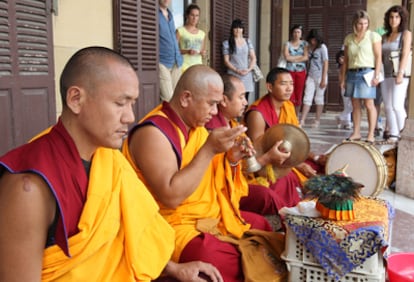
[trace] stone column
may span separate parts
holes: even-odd
[[[396,179],[396,193],[409,197],[414,199],[414,119],[407,119],[404,130],[401,135],[401,139],[398,144],[397,162]]]

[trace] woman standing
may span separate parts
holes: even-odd
[[[302,100],[306,77],[306,61],[308,61],[308,45],[307,41],[301,39],[303,31],[302,30],[302,26],[298,25],[294,25],[290,31],[290,40],[285,43],[283,53],[286,59],[287,63],[286,68],[288,69],[292,76],[294,84],[294,88],[293,93],[290,99],[295,106],[296,114],[298,114],[300,110],[300,106],[302,105]]]
[[[229,39],[224,41],[222,44],[222,50],[224,59],[224,63],[226,67],[229,74],[234,75],[238,77],[242,80],[246,90],[246,100],[249,101],[249,93],[254,91],[254,84],[253,79],[252,70],[256,64],[256,57],[253,45],[250,40],[243,37],[244,23],[239,19],[234,19],[231,26]]]
[[[407,116],[404,105],[407,93],[409,78],[404,76],[404,70],[408,62],[408,57],[412,42],[412,33],[407,29],[408,23],[408,11],[402,6],[397,5],[392,7],[385,13],[384,20],[384,27],[386,31],[383,37],[382,48],[382,58],[384,66],[384,80],[381,84],[381,89],[386,117],[386,121],[389,134],[385,142],[393,144],[398,142],[400,138],[400,133],[405,124],[405,120]],[[401,49],[399,69],[394,75],[393,64],[389,58],[391,51],[396,51]]]
[[[183,61],[182,70],[183,72],[189,67],[196,64],[202,64],[202,60],[206,53],[205,46],[205,32],[201,30],[197,27],[199,21],[200,13],[200,9],[198,5],[194,4],[190,4],[186,9],[185,14],[185,25],[177,29],[176,34],[177,40],[179,44],[180,51],[183,56]]]
[[[301,126],[305,124],[306,118],[312,104],[313,100],[315,100],[316,108],[316,113],[314,122],[312,125],[313,128],[318,128],[320,123],[320,119],[323,109],[325,92],[328,80],[328,71],[329,63],[328,50],[321,37],[318,33],[316,29],[311,29],[306,39],[309,44],[309,65],[308,74],[306,80],[302,111],[300,122]]]
[[[369,30],[369,16],[365,10],[358,10],[353,17],[353,33],[346,35],[344,42],[344,64],[342,69],[341,82],[340,80],[341,87],[345,87],[345,97],[351,97],[353,109],[352,115],[354,124],[353,131],[350,137],[345,140],[350,141],[361,140],[361,132],[360,127],[362,111],[360,110],[363,102],[367,111],[368,123],[368,133],[365,141],[371,144],[375,142],[374,130],[376,125],[377,115],[374,100],[376,97],[376,87],[379,83],[381,64],[381,36],[377,33]],[[370,73],[373,73],[371,81],[366,82],[363,76]]]

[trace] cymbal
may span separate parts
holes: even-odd
[[[259,139],[257,145],[257,146],[261,148],[254,148],[259,152],[263,153],[268,151],[275,143],[281,140],[285,140],[279,148],[279,150],[285,150],[286,152],[291,151],[291,156],[281,165],[277,165],[278,168],[290,168],[295,166],[301,163],[306,160],[309,154],[310,148],[310,142],[308,137],[304,131],[300,127],[290,124],[277,124],[267,129],[263,136]]]

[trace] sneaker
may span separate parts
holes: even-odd
[[[315,120],[312,125],[311,127],[314,128],[319,128],[320,122]]]
[[[377,137],[379,137],[380,136],[383,129],[381,128],[377,128],[379,127],[375,128],[374,132],[374,136]]]
[[[340,129],[342,125],[341,122],[342,124],[340,117],[338,116],[335,117],[336,120],[337,128]]]

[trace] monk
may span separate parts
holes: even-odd
[[[223,99],[218,105],[218,114],[212,117],[212,119],[204,126],[209,130],[221,127],[234,127],[239,125],[238,119],[241,119],[245,111],[248,104],[244,94],[245,90],[243,82],[237,77],[230,75],[225,75],[222,77],[224,85]],[[278,193],[264,186],[257,184],[249,184],[249,196],[240,198],[240,209],[257,213],[267,216],[277,214],[279,209],[283,207],[284,201],[284,193]],[[271,149],[260,156],[256,155],[255,158],[259,165],[263,167],[268,163],[272,161],[275,163],[281,163],[289,157],[291,153],[281,152],[278,148],[283,141],[281,140],[274,145]],[[283,189],[284,187],[279,188]]]
[[[268,92],[267,94],[255,102],[248,108],[244,117],[245,123],[248,129],[247,134],[254,143],[264,134],[266,130],[274,125],[284,123],[299,126],[299,122],[296,114],[294,105],[290,100],[293,90],[293,80],[288,70],[281,68],[273,68],[268,74],[266,78],[266,85]],[[310,152],[308,159],[294,168],[285,176],[275,179],[275,175],[268,175],[272,174],[273,170],[268,170],[268,174],[265,178],[268,186],[278,194],[283,193],[283,206],[290,207],[297,205],[301,198],[300,194],[296,188],[300,188],[307,179],[323,171],[323,167],[321,166],[322,158]],[[301,148],[293,148],[293,150],[297,149]]]
[[[245,272],[241,262],[243,258],[236,243],[248,233],[256,229],[271,231],[269,224],[261,215],[240,211],[239,206],[240,198],[247,195],[248,187],[241,170],[241,159],[249,154],[235,140],[247,130],[243,125],[217,128],[209,133],[204,126],[217,112],[217,106],[223,99],[223,82],[219,74],[208,66],[194,65],[181,75],[170,102],[164,102],[153,110],[130,131],[128,138],[124,143],[123,152],[131,162],[140,178],[145,182],[160,206],[160,212],[176,231],[176,240],[173,261],[182,262],[197,260],[213,264],[220,272],[225,281],[244,281]],[[271,268],[272,274],[275,277],[275,269]],[[236,241],[234,244],[227,241]]]
[[[170,261],[174,246],[174,231],[159,213],[159,209],[152,196],[119,150],[130,123],[134,121],[133,106],[139,94],[139,82],[134,69],[128,60],[111,50],[103,47],[88,47],[78,51],[69,59],[61,75],[60,86],[63,110],[57,124],[40,134],[30,142],[7,153],[0,158],[0,254],[0,281],[150,281],[162,274],[171,275],[180,280],[190,280],[198,277],[199,272],[207,273],[212,281],[222,281],[217,269],[210,265],[200,262],[179,265]]]

